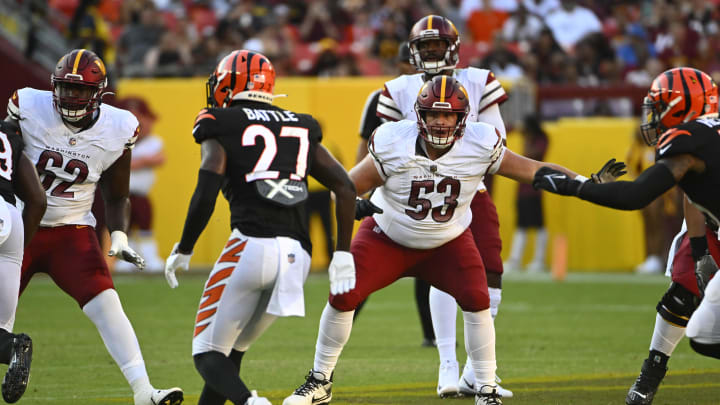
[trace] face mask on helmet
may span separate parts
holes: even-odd
[[[436,74],[456,67],[459,57],[458,53],[459,49],[459,35],[451,21],[443,17],[431,15],[420,20],[412,27],[409,40],[411,56],[411,63],[418,69],[430,74]]]
[[[683,67],[671,69],[662,73],[655,78],[648,93],[643,102],[640,130],[643,138],[648,145],[655,145],[658,141],[660,135],[669,129],[702,116],[718,112],[718,91],[717,86],[708,74],[692,68]]]
[[[76,122],[92,113],[98,106],[97,100],[98,96],[98,88],[80,83],[65,82],[56,80],[53,93],[55,101],[56,108],[65,121]]]
[[[424,140],[431,144],[435,149],[445,149],[451,146],[456,139],[462,136],[464,128],[464,114],[460,113],[446,113],[436,110],[430,110],[426,111],[420,111],[420,118],[418,121],[421,127],[420,133]]]

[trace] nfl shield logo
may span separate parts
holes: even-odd
[[[295,254],[291,254],[293,253],[289,254],[288,255],[288,262],[292,264],[293,263],[295,262]]]
[[[76,145],[77,141],[77,139],[73,137],[72,136],[69,140],[69,145],[74,146]]]

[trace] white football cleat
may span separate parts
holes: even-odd
[[[322,373],[311,370],[306,377],[306,381],[299,387],[295,390],[293,394],[285,398],[282,405],[322,405],[329,404],[332,398],[332,375],[328,378]]]
[[[175,387],[168,389],[162,390],[154,388],[150,391],[141,392],[134,395],[134,405],[179,405],[183,403],[184,398],[182,389]]]
[[[246,400],[245,405],[272,405],[271,403],[267,398],[263,397],[259,397],[256,390],[252,390],[251,393],[251,397]]]
[[[439,370],[437,391],[438,397],[443,398],[453,396],[457,396],[459,388],[458,383],[459,366],[457,361],[445,361],[440,364]]]
[[[464,396],[471,396],[476,395],[477,392],[474,387],[474,371],[471,366],[470,363],[466,363],[463,370],[463,374],[460,379],[458,383],[459,389],[459,395]],[[496,388],[499,395],[504,398],[509,398],[513,397],[513,392],[500,386],[499,383],[502,381],[496,374],[495,379],[497,384]]]

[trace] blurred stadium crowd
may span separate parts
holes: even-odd
[[[395,74],[394,65],[398,45],[406,39],[413,23],[425,15],[435,13],[451,18],[461,33],[461,64],[492,69],[500,79],[528,78],[540,84],[570,83],[587,86],[627,83],[646,87],[658,73],[672,66],[690,65],[703,70],[720,80],[720,0],[397,0],[254,0],[3,0],[22,4],[35,21],[34,26],[51,26],[63,34],[69,46],[91,48],[110,66],[116,77],[163,77],[204,76],[213,69],[220,56],[241,48],[260,51],[272,60],[280,75],[341,76]]]

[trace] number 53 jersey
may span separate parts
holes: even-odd
[[[467,123],[464,135],[455,141],[448,151],[436,160],[429,159],[423,151],[416,121],[405,120],[381,125],[370,140],[369,149],[374,159],[378,172],[385,182],[371,197],[372,202],[385,211],[373,216],[381,230],[398,244],[414,249],[431,249],[442,245],[459,236],[469,225],[472,219],[470,204],[484,175],[497,171],[505,151],[500,134],[491,125],[477,122]]]
[[[91,210],[97,183],[103,173],[129,148],[133,146],[137,136],[138,122],[132,113],[107,105],[102,105],[96,122],[88,129],[75,133],[65,125],[53,105],[52,93],[29,88],[16,91],[10,101],[8,109],[14,116],[19,116],[19,121],[25,146],[25,154],[35,164],[43,186],[46,191],[48,206],[40,225],[46,227],[50,227],[73,224],[95,226],[96,222]]]

